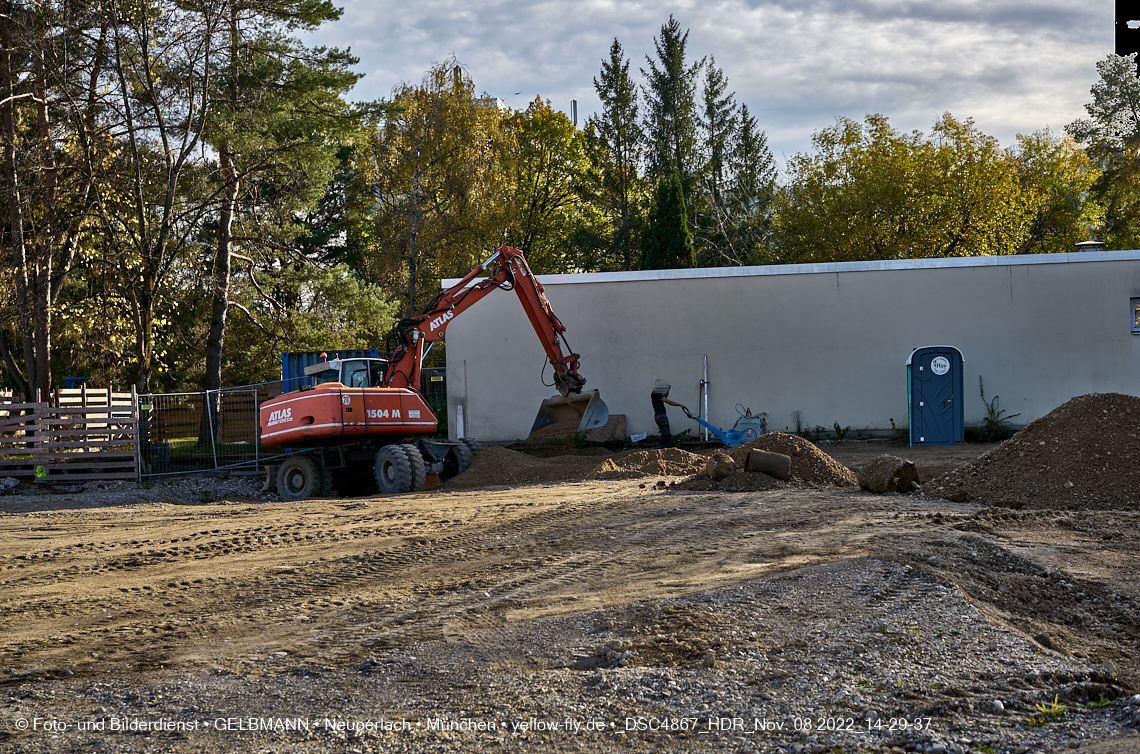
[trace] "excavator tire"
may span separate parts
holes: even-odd
[[[426,469],[424,459],[419,449],[415,445],[409,444],[404,444],[396,446],[404,451],[410,464],[411,476],[410,491],[423,491],[426,481]]]
[[[457,475],[462,473],[468,469],[473,461],[474,454],[472,450],[465,441],[462,440],[454,446],[457,462]]]
[[[325,487],[326,473],[314,457],[307,455],[297,455],[287,458],[279,467],[277,479],[277,490],[283,501],[294,501],[317,497],[327,494]]]
[[[467,438],[460,438],[459,442],[466,446],[470,452],[473,458],[481,449],[481,445],[475,440]]]
[[[382,494],[397,494],[409,492],[412,488],[412,467],[407,455],[399,445],[389,445],[382,448],[377,452],[374,470],[375,476]]]

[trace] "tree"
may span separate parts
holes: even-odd
[[[715,59],[710,57],[705,68],[706,76],[702,92],[703,108],[701,123],[704,134],[703,144],[705,160],[701,173],[703,188],[713,206],[718,208],[723,202],[723,194],[726,178],[729,141],[736,128],[737,107],[733,93],[727,93],[727,79],[722,69],[716,68]]]
[[[591,134],[591,124],[597,135],[596,146],[592,151],[601,176],[601,187],[596,202],[611,218],[609,235],[602,242],[611,252],[613,260],[602,263],[608,268],[632,270],[637,262],[639,241],[638,236],[644,199],[647,192],[645,182],[639,177],[639,165],[643,152],[643,133],[639,120],[639,109],[637,89],[629,74],[629,63],[616,37],[610,49],[609,62],[603,60],[600,78],[594,78],[594,85],[602,105],[602,113],[587,124],[586,134]]]
[[[225,29],[213,79],[212,106],[204,114],[206,141],[216,150],[220,200],[217,213],[215,252],[211,267],[209,295],[212,302],[209,332],[206,339],[205,389],[214,390],[221,388],[223,353],[233,258],[252,263],[259,250],[271,250],[271,258],[292,242],[301,230],[291,221],[314,206],[330,180],[339,148],[359,121],[341,98],[360,77],[347,69],[357,60],[335,49],[307,48],[287,34],[295,29],[312,30],[341,15],[327,0],[229,0],[223,7]]]
[[[583,194],[590,167],[584,135],[575,129],[565,114],[553,110],[549,102],[537,97],[524,112],[516,113],[507,120],[508,144],[506,156],[507,179],[513,188],[511,207],[503,241],[523,251],[534,271],[542,273],[569,272],[576,268],[570,251],[573,234],[584,226],[592,224]]]
[[[680,24],[670,15],[668,22],[662,26],[660,36],[654,40],[657,62],[646,55],[648,70],[641,69],[648,82],[643,89],[646,102],[644,131],[648,142],[648,177],[657,182],[675,173],[679,177],[687,199],[691,196],[698,159],[698,118],[695,101],[695,81],[704,63],[703,59],[690,66],[686,65],[685,59],[688,31],[681,32]]]
[[[710,266],[760,264],[770,260],[773,241],[774,204],[777,193],[777,170],[764,133],[746,106],[742,105],[727,147],[726,163],[728,180],[721,193],[721,201],[712,206],[712,218],[717,229],[716,244],[709,244],[704,251],[703,264]]]
[[[664,269],[691,268],[696,266],[696,257],[688,226],[687,215],[680,177],[675,173],[658,181],[654,203],[648,219],[646,231],[643,236],[643,269]]]
[[[6,336],[0,331],[0,351],[17,387],[39,390],[45,397],[51,386],[52,314],[79,249],[90,203],[93,175],[73,148],[76,128],[91,122],[98,108],[97,88],[106,63],[108,22],[103,14],[80,3],[48,2],[29,4],[8,1],[0,5],[0,88],[7,225],[6,241],[12,252],[12,282],[15,314],[24,358],[24,379],[8,347]]]
[[[798,155],[789,162],[790,181],[777,211],[775,262],[805,262],[1003,254],[1018,253],[1027,235],[1029,223],[1015,161],[998,147],[996,140],[979,132],[970,120],[960,121],[945,113],[935,124],[929,139],[921,133],[899,134],[882,115],[868,115],[863,125],[846,118],[812,136],[816,154]]]
[[[117,0],[107,7],[115,20],[108,40],[111,51],[107,78],[103,81],[100,119],[81,139],[88,165],[101,159],[94,146],[103,133],[114,141],[115,151],[107,161],[108,180],[96,183],[93,202],[98,216],[100,242],[106,245],[111,255],[103,261],[114,270],[113,281],[129,308],[135,333],[136,384],[140,392],[149,392],[156,364],[164,349],[157,345],[156,332],[164,323],[160,310],[175,281],[172,276],[189,274],[185,266],[191,253],[200,249],[201,224],[216,201],[200,156],[203,121],[212,106],[211,81],[217,66],[215,42],[225,23],[216,5],[205,4],[199,9],[164,4],[158,1],[128,2]]]
[[[1029,230],[1020,253],[1051,253],[1071,251],[1074,244],[1088,239],[1102,227],[1104,220],[1104,205],[1091,193],[1101,174],[1086,152],[1079,147],[1071,137],[1056,134],[1047,129],[1028,135],[1018,135],[1016,149],[1012,151],[1027,208],[1031,211]]]
[[[1085,106],[1089,117],[1075,121],[1066,127],[1066,132],[1086,148],[1089,155],[1101,173],[1091,190],[1106,212],[1100,234],[1109,247],[1129,249],[1140,245],[1140,79],[1137,75],[1136,52],[1126,56],[1110,55],[1095,65],[1101,79],[1091,87],[1092,102]]]
[[[396,109],[371,133],[367,146],[357,155],[357,179],[349,192],[351,241],[365,249],[369,276],[399,297],[402,316],[411,316],[436,295],[440,277],[465,275],[481,251],[496,243],[506,223],[505,207],[510,201],[508,183],[503,174],[504,122],[508,116],[491,97],[476,98],[473,81],[452,58],[431,68],[418,85],[400,84],[390,98]]]

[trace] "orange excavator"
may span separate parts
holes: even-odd
[[[503,246],[451,288],[441,294],[418,316],[401,320],[390,334],[389,362],[363,369],[367,382],[327,381],[262,402],[259,412],[261,445],[294,449],[279,462],[267,465],[267,489],[276,489],[284,501],[327,496],[336,488],[369,490],[373,482],[385,494],[422,490],[428,474],[448,479],[468,469],[478,447],[466,437],[453,441],[422,437],[436,433],[437,418],[419,391],[421,364],[430,344],[444,339],[449,322],[495,289],[514,290],[547,354],[558,395],[543,401],[531,431],[559,422],[577,419],[580,433],[606,424],[609,410],[597,390],[583,392],[586,381],[578,372],[580,355],[563,351],[565,328],[554,313],[520,250]],[[306,368],[305,373],[343,380],[337,360]],[[480,275],[494,267],[494,275],[477,280]]]

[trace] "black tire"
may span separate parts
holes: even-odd
[[[424,459],[418,447],[411,444],[404,444],[396,447],[403,449],[409,461],[411,472],[411,491],[423,491],[426,481],[426,467]]]
[[[277,479],[277,490],[283,501],[297,501],[321,496],[325,494],[325,484],[326,472],[314,457],[307,455],[299,455],[288,458],[279,468]]]
[[[461,440],[454,446],[457,462],[457,470],[456,475],[461,474],[468,469],[473,461],[474,454],[471,448],[467,445],[465,441]]]
[[[382,494],[401,494],[411,491],[412,477],[411,463],[406,454],[399,445],[390,445],[382,448],[377,452],[374,470],[376,479]]]
[[[481,444],[471,438],[460,438],[459,442],[467,447],[473,457],[478,454],[481,449]]]

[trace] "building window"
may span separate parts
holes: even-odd
[[[1133,335],[1140,335],[1140,298],[1131,298],[1131,305],[1132,322],[1131,329]]]

